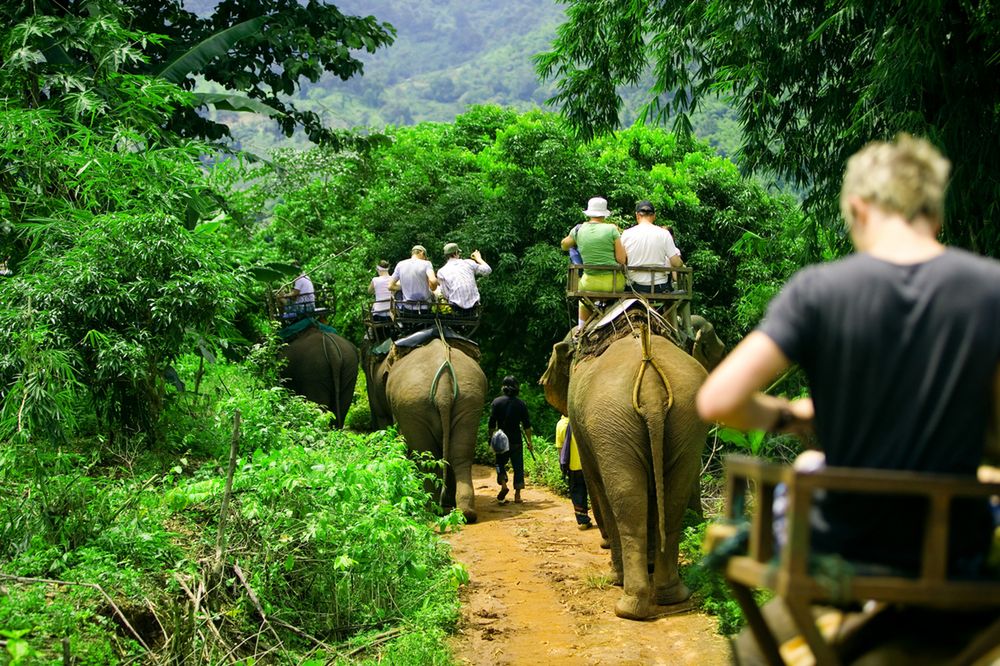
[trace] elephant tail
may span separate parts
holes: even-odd
[[[337,427],[342,429],[346,418],[346,414],[341,414],[341,400],[340,395],[341,389],[340,374],[344,364],[343,353],[339,345],[332,335],[324,331],[322,334],[323,338],[323,348],[327,363],[327,367],[330,372],[333,388],[334,397],[331,411],[334,413]],[[331,358],[329,350],[330,342],[335,350],[338,358],[336,366]]]
[[[666,523],[664,473],[664,430],[665,414],[659,413],[650,413],[650,407],[642,413],[643,420],[645,421],[650,441],[654,476],[660,544],[661,552],[666,544]]]
[[[450,456],[451,420],[454,401],[457,394],[458,384],[456,375],[449,359],[442,364],[432,383],[430,398],[431,402],[436,406],[440,419],[442,431],[442,456],[445,466],[442,470],[442,487],[439,502],[443,504],[447,490],[447,467],[450,463]],[[451,371],[446,373],[445,369]],[[448,386],[449,381],[452,385]]]
[[[673,391],[667,376],[651,353],[652,345],[646,328],[642,341],[643,347],[643,356],[638,368],[633,387],[633,408],[645,423],[649,438],[657,506],[659,539],[661,552],[665,547],[666,539],[666,521],[664,475],[665,452],[664,447],[664,434],[666,418],[673,405]],[[647,401],[645,405],[640,405],[640,395],[646,370],[651,365],[662,383],[666,394],[664,400],[657,395],[656,399]]]

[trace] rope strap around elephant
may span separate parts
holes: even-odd
[[[665,387],[667,395],[666,411],[671,410],[673,403],[673,394],[671,384],[662,368],[653,356],[649,326],[642,326],[640,334],[643,356],[634,381],[632,396],[633,409],[638,413],[640,412],[639,399],[640,388],[647,366],[651,364],[659,376]]]
[[[442,363],[436,372],[432,382],[429,395],[431,402],[433,402],[437,389],[439,380],[446,369],[451,375],[453,387],[452,400],[456,399],[458,395],[458,385],[457,376],[453,365],[451,361],[451,348],[446,339],[440,322],[438,320],[437,325],[439,336],[447,351],[447,357]]]

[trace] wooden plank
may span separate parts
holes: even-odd
[[[1000,493],[1000,483],[980,483],[972,476],[945,475],[922,472],[827,467],[815,472],[799,472],[795,475],[801,478],[801,483],[810,485],[814,488],[881,494],[903,494],[928,495],[933,492],[946,492],[955,496],[970,497],[982,496],[986,497]]]
[[[772,666],[784,666],[776,638],[765,621],[761,612],[755,601],[749,588],[734,581],[730,580],[729,585],[734,597],[741,608],[759,648],[766,662]]]
[[[811,550],[811,539],[810,514],[812,506],[813,493],[808,487],[802,488],[800,484],[800,476],[796,475],[787,486],[787,493],[788,505],[786,517],[787,533],[787,541],[785,550],[782,554],[782,566],[792,576],[807,576]]]
[[[929,510],[925,525],[921,575],[923,580],[936,583],[944,581],[947,573],[947,554],[949,539],[949,520],[950,494],[939,490],[932,493]]]
[[[774,484],[759,482],[754,485],[755,509],[752,520],[752,530],[750,544],[750,556],[759,561],[768,561],[774,556],[773,513]]]
[[[821,634],[815,622],[808,599],[796,596],[783,598],[783,600],[800,633],[806,641],[813,654],[816,666],[840,666],[840,660],[832,647]]]

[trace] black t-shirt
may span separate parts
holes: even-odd
[[[496,398],[492,403],[488,427],[491,432],[499,425],[508,437],[511,447],[522,446],[521,428],[522,426],[526,429],[531,427],[530,419],[526,405],[520,398],[503,395]]]
[[[972,475],[982,460],[994,376],[1000,363],[1000,263],[951,248],[930,261],[902,266],[861,254],[799,271],[771,304],[759,329],[771,338],[793,362],[799,363],[807,375],[816,410],[815,429],[829,465],[924,471]],[[918,559],[920,536],[915,524],[922,520],[920,504],[866,500],[864,507],[832,496],[822,509],[831,526],[827,536],[814,535],[816,545],[855,557],[911,564]],[[970,528],[973,534],[960,534],[955,546],[966,553],[982,545],[985,513],[977,510],[952,525],[953,534]]]

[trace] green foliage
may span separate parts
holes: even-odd
[[[301,399],[263,386],[243,367],[221,361],[208,369],[200,395],[170,393],[166,415],[176,426],[168,443],[187,452],[162,459],[141,450],[131,463],[134,475],[90,452],[76,451],[77,441],[54,453],[33,453],[26,447],[5,449],[0,460],[0,491],[18,501],[0,503],[0,566],[6,574],[98,584],[132,620],[154,650],[166,649],[149,608],[180,641],[185,640],[175,619],[188,602],[175,577],[197,580],[215,547],[234,409],[243,412],[242,443],[227,525],[226,576],[233,577],[231,565],[238,562],[268,615],[335,646],[361,647],[376,639],[368,654],[375,659],[423,657],[412,663],[445,663],[444,633],[457,619],[457,586],[469,580],[466,571],[452,562],[436,531],[458,528],[460,513],[438,516],[423,486],[424,476],[393,432],[363,437],[329,430],[329,415]],[[3,581],[7,593],[0,599],[0,626],[43,660],[58,658],[61,638],[68,637],[74,657],[84,663],[115,663],[142,655],[144,649],[123,632],[100,592],[91,587]],[[233,578],[225,585],[208,591],[218,628],[232,646],[259,630],[255,607]],[[314,645],[278,625],[285,648],[278,663],[299,663]],[[198,364],[192,355],[178,362],[179,377],[190,385]],[[193,637],[186,649],[209,656],[214,648]],[[382,645],[381,633],[394,626],[402,629],[398,640]],[[249,659],[255,647],[244,645],[239,655]]]
[[[931,138],[955,164],[945,231],[951,241],[993,255],[1000,253],[1000,235],[991,221],[998,216],[1000,177],[993,144],[981,138],[994,135],[1000,120],[1000,89],[994,84],[1000,74],[1000,9],[995,2],[944,4],[933,2],[908,3],[904,12],[894,6],[849,0],[805,6],[792,1],[767,5],[677,0],[652,4],[626,2],[613,6],[597,0],[576,0],[567,7],[567,20],[549,52],[537,57],[538,71],[559,89],[553,99],[569,123],[585,138],[617,128],[622,101],[618,86],[645,85],[646,106],[640,118],[659,122],[674,116],[678,130],[690,127],[684,114],[721,95],[735,110],[745,138],[739,156],[747,169],[778,177],[807,190],[806,206],[830,228],[835,228],[840,181],[846,159],[868,141],[905,131]],[[644,78],[651,69],[653,80],[649,86]]]
[[[716,426],[716,433],[719,439],[724,442],[755,456],[760,455],[765,438],[765,431],[757,430],[746,432],[723,426]]]
[[[101,1],[55,8],[46,3],[3,3],[0,35],[0,253],[14,275],[0,277],[0,662],[55,662],[64,640],[77,663],[257,660],[256,647],[272,637],[243,640],[261,630],[257,610],[232,574],[237,561],[275,621],[321,636],[327,645],[390,626],[405,627],[399,647],[390,644],[383,649],[442,660],[442,631],[456,620],[456,587],[467,580],[465,571],[453,565],[435,529],[455,529],[461,514],[439,517],[400,441],[386,432],[367,440],[331,431],[329,414],[255,377],[274,379],[276,370],[274,341],[266,341],[253,350],[247,366],[230,365],[218,353],[268,330],[258,313],[236,315],[253,288],[243,267],[252,253],[236,247],[252,224],[237,207],[230,218],[216,188],[225,174],[205,174],[206,147],[180,138],[174,131],[191,112],[192,96],[165,80],[132,74],[185,47],[122,25],[140,25],[161,11],[184,13],[177,3],[145,4],[133,15],[121,4]],[[272,39],[298,39],[295,25],[359,26],[359,31],[321,38],[343,64],[353,61],[338,39],[370,47],[360,31],[375,19],[355,23],[329,7],[313,11],[288,1],[288,12],[271,18]],[[229,546],[219,564],[226,578],[209,571],[219,526],[233,411],[243,414],[242,453],[226,528]],[[270,660],[299,664],[317,645],[282,626],[279,651],[261,647]],[[182,587],[182,580],[209,582],[198,591],[203,604],[197,612]],[[289,54],[282,72],[264,66],[263,78],[298,77]],[[9,579],[11,575],[65,581],[66,584]],[[221,17],[245,3],[217,3]],[[291,220],[304,200],[285,203]],[[123,628],[128,617],[140,634],[139,639]],[[206,629],[208,608],[220,635]]]
[[[702,547],[708,522],[685,526],[679,552],[688,565],[682,568],[682,578],[706,612],[717,617],[719,632],[725,635],[736,634],[744,625],[744,617],[738,604],[732,597],[721,573],[704,567],[701,562],[703,556]]]
[[[534,456],[525,455],[525,467],[526,475],[531,478],[532,482],[543,485],[555,492],[568,497],[569,489],[567,482],[562,473],[559,462],[559,454],[561,443],[555,445],[550,439],[536,436],[533,440],[534,448]]]
[[[222,218],[197,161],[202,146],[174,140],[160,128],[189,97],[174,85],[119,72],[140,57],[129,50],[142,36],[122,28],[110,15],[96,14],[85,19],[34,16],[8,30],[1,41],[5,60],[18,57],[18,49],[62,49],[95,65],[92,73],[70,82],[56,60],[45,60],[36,69],[28,58],[0,81],[0,85],[44,91],[20,101],[42,106],[34,109],[11,99],[0,109],[0,159],[8,166],[0,176],[0,206],[5,221],[0,236],[0,255],[8,257],[15,276],[0,280],[0,298],[12,305],[0,312],[0,436],[59,441],[70,434],[89,407],[108,438],[151,435],[162,404],[165,368],[181,351],[199,346],[207,351],[232,336],[229,322],[246,281],[216,231]],[[79,87],[86,96],[91,86],[102,95],[84,114],[73,99]]]
[[[200,13],[188,10],[184,4],[165,0],[159,2],[95,0],[84,4],[10,3],[0,11],[6,25],[15,25],[6,43],[8,56],[4,60],[16,72],[42,72],[47,79],[42,86],[16,80],[8,90],[29,97],[34,105],[56,98],[80,113],[105,112],[116,107],[101,88],[88,86],[88,68],[159,77],[191,90],[197,78],[223,86],[225,97],[200,98],[201,103],[213,102],[218,107],[267,108],[287,136],[301,126],[312,141],[343,144],[356,138],[328,129],[316,112],[299,109],[286,99],[306,82],[315,82],[326,72],[346,81],[364,70],[358,51],[372,52],[393,42],[394,28],[371,17],[347,16],[327,2],[314,2],[305,7],[294,0],[268,0],[249,4],[235,0],[225,0]],[[229,134],[228,126],[199,116],[190,107],[181,107],[165,126],[173,133],[216,140]],[[245,94],[241,101],[232,92]]]
[[[448,555],[428,525],[455,526],[457,514],[438,520],[428,513],[429,499],[422,491],[423,478],[405,454],[405,446],[393,436],[376,435],[363,440],[340,436],[331,439],[338,452],[296,445],[266,453],[258,449],[244,464],[233,488],[238,497],[238,518],[232,544],[266,544],[262,551],[244,556],[241,564],[252,572],[251,583],[267,607],[297,618],[295,625],[313,634],[342,638],[359,628],[394,623],[430,604],[425,595],[440,587],[447,593],[457,582],[448,566]],[[164,497],[170,507],[196,515],[216,515],[223,483],[215,476],[179,485]],[[433,601],[445,600],[438,593]]]

